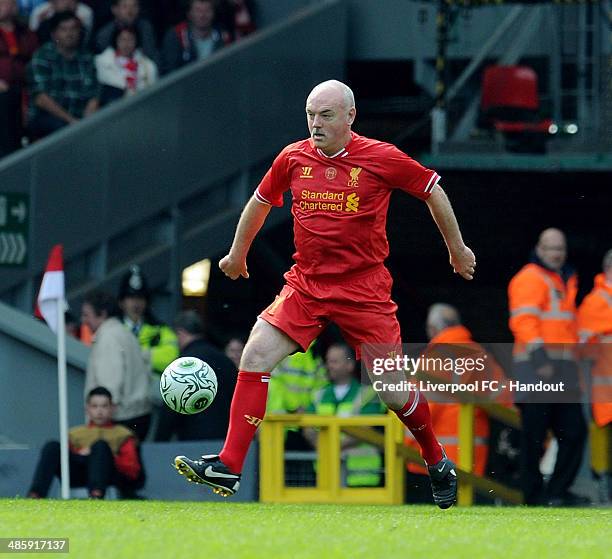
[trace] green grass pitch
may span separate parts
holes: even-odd
[[[271,505],[260,504],[136,501],[37,501],[17,499],[0,501],[0,537],[70,537],[70,554],[53,557],[90,558],[162,558],[166,559],[239,558],[267,559],[284,558],[371,558],[493,559],[596,558],[612,557],[612,509],[536,509],[476,507],[441,511],[429,506]],[[42,555],[21,553],[19,557],[33,557]]]

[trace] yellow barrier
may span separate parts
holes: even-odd
[[[268,415],[261,426],[260,439],[260,501],[265,502],[288,503],[349,503],[372,504],[401,504],[403,500],[405,468],[404,461],[398,452],[398,446],[403,446],[403,426],[395,415],[363,415],[351,417],[345,417],[314,415],[279,415]],[[384,487],[368,488],[357,488],[341,487],[340,456],[340,431],[357,427],[384,427],[383,443],[385,470],[385,483]],[[319,428],[317,481],[315,487],[295,488],[285,487],[284,452],[285,428],[290,426]]]
[[[268,415],[260,427],[260,501],[265,502],[292,503],[315,503],[401,504],[403,500],[406,461],[422,465],[422,459],[417,451],[404,445],[404,426],[392,412],[386,415],[365,415],[350,417],[311,415]],[[457,468],[459,480],[458,504],[462,506],[472,505],[475,491],[489,497],[496,497],[513,504],[522,504],[522,493],[485,477],[478,476],[472,473],[474,458],[474,404],[461,403],[460,408],[458,441],[459,453]],[[376,488],[349,488],[341,487],[340,461],[340,435],[341,431],[384,450],[385,486]],[[318,471],[316,487],[297,488],[285,486],[284,453],[285,429],[289,427],[314,427],[319,429],[318,459]],[[520,426],[520,419],[516,411],[494,404],[478,405],[510,425]],[[375,430],[370,427],[384,427],[384,434]]]
[[[599,475],[604,475],[611,471],[611,464],[609,463],[610,451],[610,436],[609,429],[611,428],[608,424],[604,427],[599,427],[592,421],[590,427],[591,464],[592,470]]]

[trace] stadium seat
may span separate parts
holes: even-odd
[[[538,139],[535,143],[524,143],[523,147],[530,152],[536,146],[538,151],[543,150],[544,142],[548,135],[552,120],[548,118],[542,118],[540,114],[540,102],[538,92],[538,79],[534,70],[526,66],[505,66],[491,65],[485,69],[482,82],[481,111],[479,122],[480,127],[495,130],[502,133],[507,137],[512,137]]]

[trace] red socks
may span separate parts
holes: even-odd
[[[429,465],[435,464],[441,460],[443,456],[441,447],[434,433],[428,403],[424,395],[417,391],[409,392],[409,400],[401,410],[395,412],[399,418],[409,429],[421,447],[421,454],[425,462]]]
[[[229,428],[224,446],[219,456],[221,461],[234,473],[240,473],[251,442],[255,435],[257,428],[264,418],[266,407],[268,388],[270,377],[269,373],[240,371],[231,404]]]

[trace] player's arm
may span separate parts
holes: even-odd
[[[247,269],[246,258],[251,245],[255,237],[263,225],[270,211],[271,206],[260,201],[253,195],[247,203],[240,217],[232,245],[229,254],[222,258],[219,264],[219,268],[229,277],[234,280],[241,276],[245,278],[249,277]]]
[[[456,273],[460,275],[465,279],[469,280],[473,279],[474,271],[476,264],[474,253],[464,244],[456,218],[449,200],[441,186],[437,184],[426,202],[434,220],[444,239],[449,251],[450,263]]]

